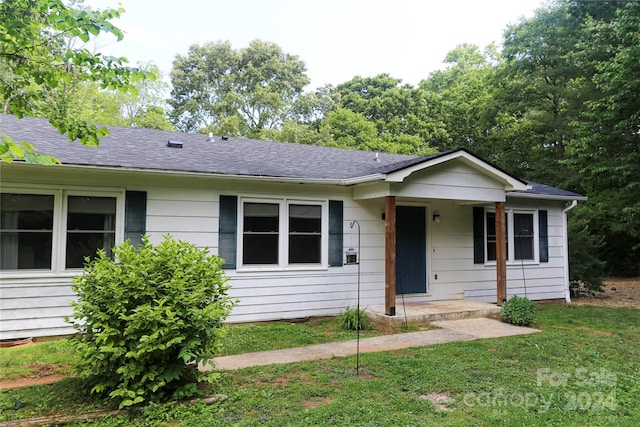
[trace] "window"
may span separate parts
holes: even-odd
[[[109,257],[111,255],[111,251],[115,244],[116,197],[103,197],[69,196],[67,214],[66,259],[65,268],[83,268],[85,257],[95,255],[98,249],[104,249]]]
[[[93,257],[99,249],[104,249],[109,256],[114,246],[122,241],[125,232],[134,237],[137,233],[144,234],[145,225],[144,210],[129,205],[125,216],[125,192],[96,190],[89,195],[73,190],[44,189],[40,188],[27,191],[21,190],[2,192],[0,203],[1,212],[0,225],[0,270],[46,270],[56,272],[84,267],[85,257]],[[146,193],[137,191],[145,197],[131,198],[143,207],[146,203]]]
[[[496,239],[495,216],[495,212],[487,212],[486,217],[486,239],[487,261],[496,261]],[[509,259],[508,256],[509,251],[508,250],[508,216],[509,215],[505,214],[506,227],[507,231],[506,241],[507,255],[507,259]]]
[[[24,194],[2,193],[0,203],[1,216],[0,223],[0,269],[5,270],[20,269],[52,269],[54,195],[34,194]]]
[[[533,237],[536,235],[538,222],[536,219],[538,212],[529,212],[510,209],[505,210],[506,242],[506,250],[507,260],[528,261],[537,261],[536,257],[538,241]],[[496,261],[496,243],[495,212],[491,211],[486,211],[485,218],[485,235],[486,261]],[[546,234],[544,238],[546,242]]]
[[[243,264],[251,265],[260,264],[278,264],[279,258],[279,204],[263,203],[244,203],[243,234]]]
[[[315,205],[289,205],[289,263],[293,264],[298,263],[321,263],[321,234],[322,228],[321,221],[322,211],[321,206]]]
[[[242,235],[239,242],[241,246],[238,253],[243,266],[270,266],[274,267],[314,265],[318,266],[327,264],[327,251],[328,237],[326,220],[327,214],[327,203],[291,200],[275,200],[243,199],[241,205],[241,212],[240,216]]]
[[[534,248],[533,227],[534,225],[533,214],[515,213],[513,214],[514,222],[513,232],[514,236],[514,242],[515,260],[534,260]]]

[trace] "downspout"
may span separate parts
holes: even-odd
[[[563,226],[564,253],[564,266],[565,296],[565,300],[567,303],[571,302],[570,291],[569,263],[568,236],[567,213],[571,210],[577,206],[577,200],[573,200],[570,206],[562,210]]]

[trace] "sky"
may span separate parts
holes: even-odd
[[[231,0],[86,0],[86,4],[95,8],[122,7],[127,11],[113,23],[125,32],[124,40],[117,42],[105,39],[100,41],[99,50],[106,54],[126,57],[132,65],[142,62],[152,62],[160,67],[163,74],[168,75],[177,54],[186,55],[190,45],[228,40],[236,51],[247,47],[250,41],[257,39],[277,43],[285,53],[296,55],[305,62],[311,90],[329,84],[334,85],[348,81],[356,76],[369,77],[384,73],[415,86],[433,71],[445,68],[443,61],[447,53],[462,43],[473,43],[482,48],[492,42],[500,44],[504,28],[524,17],[531,17],[536,9],[544,4],[542,0]]]

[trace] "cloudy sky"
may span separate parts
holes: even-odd
[[[492,42],[500,43],[502,33],[508,24],[517,22],[521,17],[531,17],[535,9],[543,5],[543,0],[235,0],[87,0],[86,4],[95,8],[122,7],[127,11],[114,23],[126,32],[125,38],[122,42],[101,41],[100,50],[108,54],[127,57],[131,63],[152,62],[158,65],[164,73],[168,73],[177,54],[186,54],[190,45],[214,41],[229,40],[234,49],[244,48],[253,39],[275,42],[287,53],[298,55],[305,62],[311,82],[310,89],[328,84],[342,83],[358,75],[367,77],[385,73],[414,85],[434,71],[442,68],[445,54],[465,41],[483,47]]]

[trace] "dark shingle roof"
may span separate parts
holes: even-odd
[[[99,147],[89,147],[76,142],[71,142],[50,125],[47,119],[25,118],[21,119],[8,115],[0,115],[0,130],[17,141],[27,141],[36,146],[38,151],[52,155],[66,165],[97,166],[146,170],[188,172],[255,177],[274,177],[307,180],[341,180],[394,172],[451,153],[451,151],[427,156],[420,156],[380,153],[376,162],[376,153],[318,146],[247,139],[214,137],[214,143],[205,135],[125,127],[107,126],[111,134],[101,139]],[[533,188],[521,194],[547,196],[570,199],[581,198],[579,194],[532,182],[527,182]],[[169,140],[183,143],[183,148],[173,148],[166,146]]]
[[[88,147],[76,142],[71,142],[50,125],[47,120],[31,118],[18,119],[13,116],[3,115],[0,120],[3,131],[17,141],[25,140],[35,145],[39,151],[55,156],[64,164],[207,173],[218,174],[330,180],[353,178],[392,171],[431,158],[395,154],[379,153],[379,162],[375,161],[375,153],[309,145],[246,139],[214,137],[215,142],[209,142],[207,135],[112,126],[107,126],[111,135],[101,138],[100,147]],[[166,147],[169,140],[183,142],[183,148]]]
[[[577,193],[576,193],[561,189],[531,181],[525,180],[525,182],[532,188],[525,192],[525,194],[532,195],[536,195],[551,196],[563,199],[585,199],[585,197]]]

